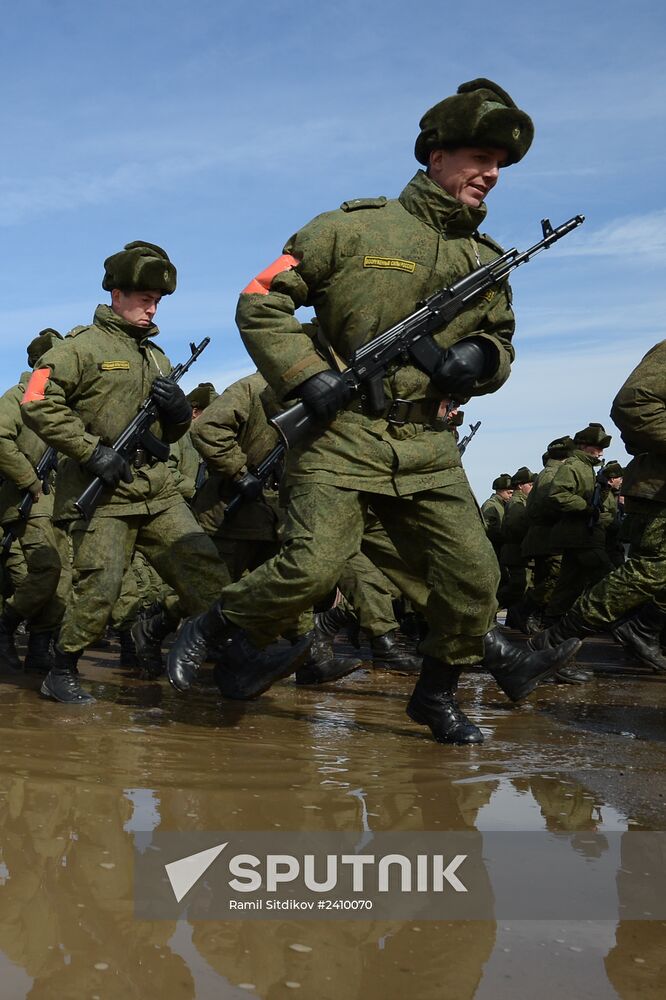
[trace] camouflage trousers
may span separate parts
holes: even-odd
[[[463,666],[478,663],[484,655],[483,638],[495,621],[498,574],[497,561],[485,531],[479,510],[467,483],[457,483],[404,498],[353,491],[326,484],[312,483],[292,487],[286,518],[283,546],[279,554],[222,592],[223,611],[231,622],[249,631],[257,641],[268,642],[280,633],[283,621],[316,603],[337,584],[345,564],[361,547],[369,503],[404,563],[423,582],[428,592],[425,614],[430,629],[421,651],[446,662]]]
[[[30,516],[26,522],[18,522],[13,525],[23,557],[23,565],[16,561],[19,572],[12,579],[13,595],[4,603],[28,623],[34,633],[55,631],[61,622],[65,609],[65,604],[71,581],[66,538],[54,528],[50,516]]]
[[[596,548],[564,550],[559,576],[546,610],[546,616],[556,618],[567,612],[586,589],[592,587],[602,579],[614,568],[606,549]]]
[[[108,516],[95,516],[87,527],[73,526],[71,532],[74,552],[72,596],[67,606],[61,627],[59,645],[64,651],[73,652],[83,649],[102,635],[120,593],[124,575],[135,549],[141,552],[163,580],[176,591],[185,614],[196,614],[206,609],[218,596],[228,577],[212,541],[201,529],[184,501],[154,515]]]
[[[561,567],[562,557],[558,554],[544,554],[534,556],[533,585],[531,593],[531,599],[538,608],[545,609],[549,603],[557,583]]]
[[[582,616],[586,623],[603,628],[623,617],[644,603],[653,602],[666,614],[666,505],[645,501],[631,501],[627,498],[628,509],[631,513],[629,532],[629,558],[581,596],[573,606],[573,610]]]

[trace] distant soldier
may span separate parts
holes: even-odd
[[[507,473],[502,473],[492,482],[492,488],[495,492],[481,505],[481,512],[483,516],[487,535],[492,544],[499,562],[502,543],[502,525],[508,504],[513,494],[513,489],[511,483],[511,475]]]
[[[596,481],[596,470],[601,461],[604,449],[610,445],[611,438],[600,423],[591,423],[574,435],[574,453],[562,462],[551,482],[547,502],[552,515],[560,515],[551,532],[551,545],[563,553],[559,577],[546,611],[549,618],[556,619],[567,611],[585,588],[593,585],[614,568],[606,550],[606,528],[612,518],[607,497],[602,495],[597,506],[593,505]]]
[[[622,565],[626,558],[625,547],[625,533],[623,529],[624,515],[624,498],[621,492],[623,481],[624,471],[620,463],[614,460],[609,460],[604,467],[604,476],[608,485],[608,507],[611,520],[606,529],[606,548],[612,563],[616,567]]]
[[[636,656],[655,671],[666,671],[666,659],[661,651],[660,635],[666,621],[666,429],[666,339],[653,347],[638,364],[616,396],[611,411],[612,418],[619,428],[627,451],[634,456],[624,472],[622,487],[630,523],[629,558],[584,592],[558,623],[529,641],[533,648],[547,649],[569,637],[583,638],[599,631],[608,630]]]
[[[525,618],[530,608],[528,593],[531,586],[531,569],[530,560],[522,554],[521,546],[528,528],[528,522],[526,510],[527,499],[533,487],[536,476],[528,467],[524,466],[517,470],[511,480],[512,497],[507,506],[501,532],[502,546],[500,554],[501,582],[498,592],[498,605],[507,609],[506,626],[525,631]]]
[[[543,457],[544,468],[539,474],[527,501],[526,508],[528,528],[522,544],[522,552],[524,556],[533,560],[533,584],[531,592],[531,607],[528,611],[524,629],[530,634],[540,630],[544,625],[543,617],[559,575],[561,563],[561,553],[554,548],[551,539],[551,530],[554,523],[553,516],[546,503],[551,483],[558,468],[564,460],[572,455],[574,447],[572,437],[564,436],[549,443]]]

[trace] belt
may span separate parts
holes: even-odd
[[[380,413],[371,413],[366,401],[358,397],[346,409],[378,419],[385,419],[390,425],[401,426],[409,422],[429,425],[434,423],[437,418],[441,400],[424,398],[413,400],[408,400],[397,398],[389,401]]]

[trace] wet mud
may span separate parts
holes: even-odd
[[[88,653],[79,666],[98,702],[76,710],[38,697],[39,678],[0,676],[0,995],[1,999],[232,998],[339,1000],[551,998],[653,1000],[666,996],[666,921],[428,921],[316,920],[140,921],[134,917],[133,859],[136,840],[157,831],[382,831],[513,830],[597,832],[664,829],[666,804],[666,678],[630,666],[611,642],[587,644],[584,658],[600,671],[586,687],[543,685],[525,706],[512,708],[486,675],[470,673],[463,682],[460,701],[487,738],[480,748],[439,747],[403,714],[413,678],[365,669],[328,687],[305,689],[286,680],[256,702],[239,705],[222,702],[208,673],[201,688],[188,697],[178,696],[165,682],[136,681],[117,667],[117,645]]]

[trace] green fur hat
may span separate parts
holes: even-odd
[[[512,478],[510,474],[506,473],[502,473],[492,482],[492,489],[496,491],[510,489],[512,489]]]
[[[605,431],[604,427],[599,423],[592,422],[585,428],[576,432],[573,439],[576,446],[585,444],[589,445],[593,445],[601,449],[609,448],[612,438]]]
[[[531,472],[528,467],[520,467],[511,479],[511,488],[516,488],[521,485],[535,482],[537,475]]]
[[[213,384],[209,382],[205,382],[199,384],[186,395],[187,399],[193,407],[200,409],[204,409],[217,398],[218,394]]]
[[[568,457],[573,453],[574,447],[573,439],[566,434],[565,436],[555,439],[549,443],[543,457],[544,463],[549,459],[553,459],[562,460]]]
[[[510,96],[499,86],[483,77],[460,85],[456,94],[441,101],[424,114],[419,124],[421,129],[415,145],[415,157],[421,164],[428,165],[430,151],[439,148],[454,148],[464,146],[504,148],[508,154],[506,166],[517,162],[527,153],[534,136],[534,127],[531,118],[518,108]]]
[[[123,250],[107,258],[104,263],[105,271],[102,286],[105,290],[120,289],[124,291],[158,291],[164,294],[171,294],[176,290],[177,273],[166,252],[159,246],[143,241],[134,241],[126,245]]]
[[[609,460],[604,466],[603,474],[606,479],[609,479],[624,476],[624,470],[620,464],[620,463],[615,460]]]
[[[45,328],[28,344],[27,353],[29,368],[33,368],[42,355],[46,353],[53,345],[58,340],[63,340],[62,335],[56,330],[52,328]]]

